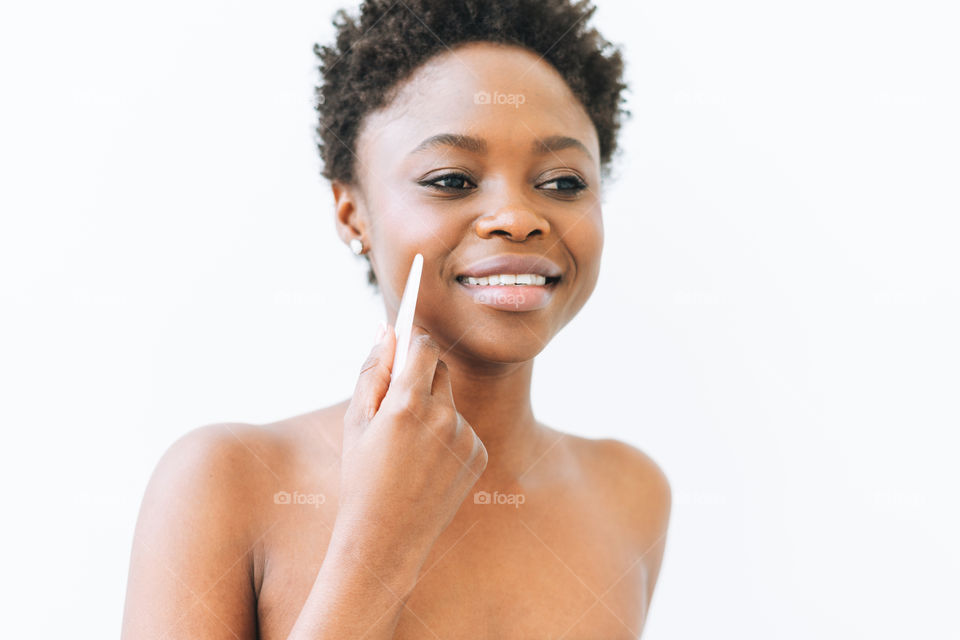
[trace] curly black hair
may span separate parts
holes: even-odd
[[[510,44],[525,48],[553,65],[588,112],[599,139],[601,173],[607,175],[622,117],[631,115],[623,106],[623,60],[620,51],[587,24],[596,9],[589,0],[364,0],[358,18],[352,18],[341,8],[332,19],[337,32],[335,46],[314,45],[313,51],[320,61],[321,86],[317,86],[315,107],[319,114],[317,146],[323,162],[323,177],[352,185],[356,180],[355,147],[364,116],[388,104],[391,91],[433,56],[470,42]],[[377,285],[372,269],[368,272],[369,283]]]

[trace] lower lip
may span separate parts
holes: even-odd
[[[538,310],[548,305],[553,295],[553,289],[558,283],[547,285],[470,285],[457,281],[458,285],[464,289],[467,294],[472,296],[474,303],[483,305],[497,310],[518,312]]]

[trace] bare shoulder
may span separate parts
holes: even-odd
[[[170,635],[212,638],[256,637],[256,599],[263,572],[264,541],[276,518],[270,518],[275,492],[313,480],[307,474],[316,469],[330,468],[338,458],[337,443],[327,441],[336,433],[338,405],[267,425],[232,423],[209,424],[189,431],[170,445],[156,464],[143,498],[133,540],[123,627],[123,638],[143,638]]]
[[[175,441],[165,452],[154,469],[143,498],[133,540],[122,634],[124,638],[147,638],[169,634],[216,638],[233,636],[250,637],[255,633],[255,602],[251,540],[255,538],[256,522],[246,494],[255,495],[262,474],[248,473],[250,450],[259,448],[260,433],[251,425],[223,424],[196,428]]]
[[[222,530],[230,530],[234,539],[257,531],[257,513],[285,483],[310,481],[306,471],[332,464],[339,459],[339,424],[342,420],[343,403],[268,424],[218,423],[195,428],[177,439],[160,458],[152,475],[144,498],[141,519],[149,518],[156,510],[166,514],[174,502],[185,503],[179,508],[205,513]]]
[[[264,448],[269,448],[274,437],[268,430],[261,426],[241,423],[217,423],[196,428],[183,435],[171,444],[158,463],[151,482],[158,481],[163,482],[190,479],[194,480],[218,478],[221,482],[213,483],[223,488],[231,488],[224,480],[239,480],[252,469],[245,469],[249,461],[260,453],[269,454]]]
[[[575,451],[585,478],[608,498],[610,508],[622,515],[629,525],[643,530],[648,534],[664,535],[667,529],[671,508],[671,490],[669,481],[663,470],[647,453],[625,442],[614,439],[593,439],[570,436],[570,447]]]
[[[338,459],[345,403],[340,403],[316,411],[261,425],[241,423],[218,423],[195,428],[176,440],[161,457],[151,478],[146,498],[189,494],[193,499],[212,503],[203,505],[209,508],[216,506],[211,502],[224,502],[227,511],[234,515],[233,524],[254,506],[257,498],[269,494],[285,481],[300,480],[305,469]],[[246,505],[247,509],[237,509],[240,504]]]
[[[219,520],[229,523],[234,531],[251,526],[250,510],[256,497],[271,484],[270,479],[282,472],[284,465],[284,445],[282,436],[267,426],[238,423],[218,423],[195,428],[177,439],[161,457],[152,475],[144,501],[145,505],[154,500],[173,500],[176,496],[202,506],[204,510],[216,512]]]
[[[666,474],[650,456],[636,447],[615,439],[593,439],[569,436],[567,447],[577,462],[580,487],[593,508],[597,509],[606,522],[618,524],[615,528],[622,543],[630,550],[635,563],[642,563],[640,572],[645,586],[645,606],[649,606],[658,578],[664,555],[671,508],[671,489]]]

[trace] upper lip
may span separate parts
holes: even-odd
[[[486,258],[473,263],[460,273],[459,276],[480,277],[501,274],[535,274],[544,276],[548,278],[559,278],[563,270],[554,262],[542,255],[519,255],[503,254]]]

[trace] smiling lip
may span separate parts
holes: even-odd
[[[536,274],[545,276],[549,281],[559,279],[562,274],[561,268],[554,262],[544,256],[534,255],[522,255],[502,254],[478,261],[467,267],[458,277],[480,277],[499,274]]]
[[[504,254],[475,262],[456,278],[463,291],[473,298],[473,302],[498,310],[519,312],[536,310],[547,306],[552,298],[557,284],[562,275],[562,271],[556,263],[542,256],[528,255],[512,255]],[[472,285],[467,283],[466,277],[478,278],[497,274],[531,274],[542,275],[547,279],[545,285]]]

